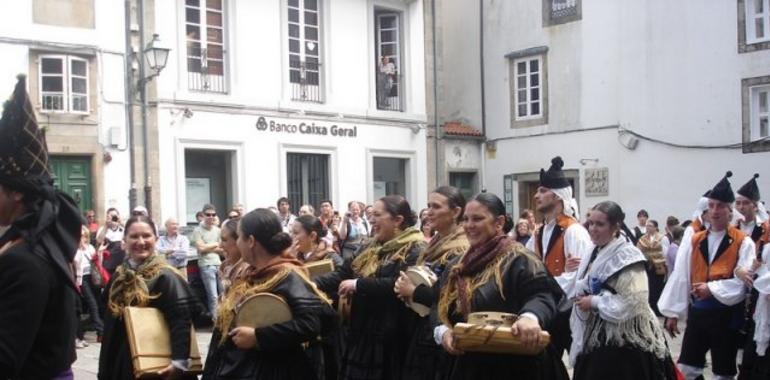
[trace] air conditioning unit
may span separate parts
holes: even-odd
[[[109,130],[109,145],[113,147],[117,147],[121,145],[124,141],[122,130],[122,128],[118,127],[111,127]]]

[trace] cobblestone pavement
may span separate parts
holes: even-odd
[[[93,332],[89,332],[86,336],[86,340],[89,344],[89,347],[77,350],[78,358],[73,367],[76,380],[95,380],[98,369],[98,361],[100,346],[96,341],[96,337]],[[211,332],[207,330],[197,332],[197,340],[201,354],[205,359],[211,337]],[[669,345],[676,361],[678,357],[681,346],[681,335],[675,339],[669,339]],[[707,368],[705,375],[706,380],[712,378],[711,373]],[[679,330],[684,331],[683,324]],[[564,357],[565,363],[567,362],[566,356]]]

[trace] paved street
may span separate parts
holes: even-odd
[[[96,337],[94,333],[90,332],[86,335],[86,340],[90,343],[89,347],[77,351],[78,355],[78,359],[74,364],[73,368],[75,375],[75,379],[91,380],[96,379],[96,375],[98,368],[98,359],[100,344],[96,343]],[[200,351],[205,359],[211,336],[210,330],[197,332],[197,338]],[[670,340],[669,345],[676,359],[680,350],[681,344],[681,335],[676,339]],[[707,368],[705,378],[708,379],[712,378],[710,371]],[[564,357],[565,363],[567,362],[566,356]],[[682,332],[685,326],[681,326]]]

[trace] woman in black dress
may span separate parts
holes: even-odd
[[[563,301],[563,292],[553,278],[548,275],[542,263],[520,244],[505,235],[513,226],[512,219],[506,215],[503,203],[497,196],[489,193],[480,193],[465,206],[464,228],[471,246],[468,252],[449,267],[447,275],[442,279],[437,311],[441,323],[434,331],[434,335],[448,353],[456,356],[448,378],[459,379],[567,379],[568,375],[560,358],[553,354],[550,347],[538,355],[532,356],[470,352],[461,352],[455,345],[455,337],[451,329],[456,323],[466,322],[469,314],[475,312],[505,312],[519,315],[511,330],[526,346],[537,344],[542,331],[548,328],[557,313],[557,304]]]
[[[164,316],[170,331],[172,354],[172,364],[158,372],[160,377],[172,379],[187,378],[195,379],[195,376],[187,376],[183,373],[190,365],[189,357],[191,340],[192,315],[199,310],[197,301],[187,283],[178,271],[166,263],[165,259],[155,251],[156,229],[152,220],[144,216],[134,216],[126,222],[124,240],[127,258],[116,270],[104,293],[108,298],[103,339],[100,353],[98,378],[106,380],[134,379],[132,360],[122,313],[126,306],[152,307],[160,310]]]
[[[407,350],[417,322],[417,315],[400,300],[393,291],[399,273],[417,262],[418,257],[425,246],[421,232],[414,227],[416,216],[407,201],[402,196],[393,195],[382,198],[375,203],[371,221],[375,235],[369,245],[365,246],[335,272],[316,278],[316,283],[323,289],[338,285],[339,295],[352,299],[349,325],[339,379],[379,379],[386,380],[399,379],[406,361]]]
[[[310,380],[319,378],[304,347],[309,342],[314,341],[334,328],[336,315],[331,308],[329,299],[309,280],[308,275],[301,262],[290,256],[288,251],[292,244],[292,238],[282,230],[281,222],[277,215],[268,209],[258,209],[248,213],[241,219],[238,236],[238,245],[244,260],[251,265],[242,280],[233,284],[225,295],[221,304],[204,370],[203,379],[295,379]],[[281,297],[291,310],[292,320],[256,329],[249,327],[237,327],[233,325],[237,305],[246,298],[257,293],[270,293]]]

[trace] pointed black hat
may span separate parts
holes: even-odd
[[[551,189],[559,189],[569,187],[570,183],[566,179],[562,170],[564,163],[560,156],[556,156],[551,161],[551,166],[547,171],[541,168],[540,173],[540,186]]]
[[[35,182],[42,181],[47,182],[51,180],[48,162],[48,152],[44,132],[38,126],[35,115],[26,90],[26,79],[25,75],[19,75],[17,83],[10,99],[4,104],[2,116],[0,120],[0,181],[24,182],[29,181]]]
[[[733,173],[731,171],[727,171],[724,177],[715,185],[707,196],[708,198],[720,201],[727,203],[732,203],[736,200],[728,178],[732,176]]]
[[[761,199],[760,195],[759,190],[756,179],[760,176],[756,172],[753,177],[746,183],[737,191],[738,194],[752,200],[753,202],[757,202]]]

